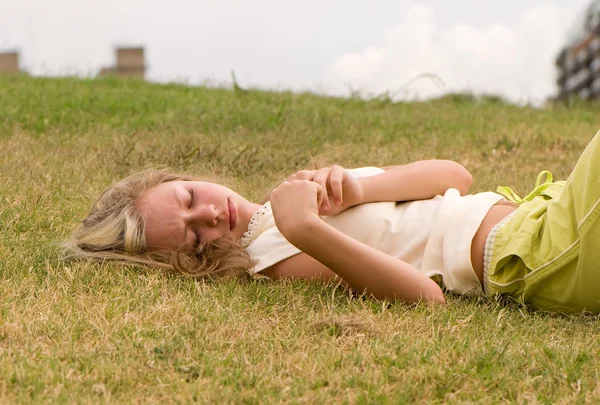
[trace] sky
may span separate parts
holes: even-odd
[[[576,37],[589,0],[507,0],[501,1],[461,0],[306,0],[300,1],[272,0],[0,0],[0,50],[20,50],[22,68],[35,75],[70,75],[93,76],[102,68],[114,64],[114,46],[144,46],[146,50],[147,78],[153,81],[230,86],[233,70],[241,87],[315,92],[343,96],[358,92],[366,97],[388,94],[395,99],[423,99],[451,92],[465,91],[477,94],[497,94],[517,103],[538,103],[556,94],[554,58],[564,44]]]

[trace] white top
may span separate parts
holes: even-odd
[[[482,288],[471,263],[470,253],[471,241],[490,208],[504,197],[492,192],[463,196],[455,189],[448,189],[443,197],[439,195],[431,199],[398,203],[390,202],[367,203],[353,207],[335,216],[321,216],[323,220],[334,228],[376,249],[398,258],[414,266],[424,274],[442,283],[447,290],[460,294],[482,293]],[[249,229],[243,236],[241,242],[250,255],[253,265],[250,273],[255,274],[281,261],[302,252],[287,241],[276,227],[270,204],[268,201],[254,215],[249,225]],[[347,171],[357,178],[380,174],[384,170],[373,167],[366,167]]]

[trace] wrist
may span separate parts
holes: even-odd
[[[365,177],[357,179],[358,188],[356,202],[351,205],[353,206],[358,205],[370,202],[372,201],[367,200],[368,192],[369,177]]]
[[[301,246],[304,246],[306,242],[312,238],[312,234],[321,226],[326,223],[316,214],[311,214],[299,220],[295,221],[278,228],[284,237],[291,243],[302,250]]]

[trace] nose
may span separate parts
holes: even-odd
[[[193,224],[199,226],[203,226],[212,227],[217,226],[218,220],[218,212],[215,205],[211,204],[199,204],[189,212],[188,221]]]

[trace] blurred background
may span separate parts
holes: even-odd
[[[500,95],[515,103],[539,105],[549,98],[565,93],[568,79],[559,59],[562,49],[580,46],[593,30],[600,15],[599,1],[581,0],[506,0],[499,2],[472,0],[386,0],[360,1],[350,0],[258,1],[216,0],[189,1],[185,0],[158,1],[152,0],[0,0],[0,50],[5,56],[4,65],[14,64],[31,75],[92,77],[119,71],[141,76],[151,81],[231,86],[233,70],[240,86],[279,90],[305,91],[344,96],[354,94],[369,97],[386,94],[395,99],[424,99],[454,92]],[[571,80],[571,87],[581,94],[582,83]],[[564,61],[576,54],[562,52]]]

